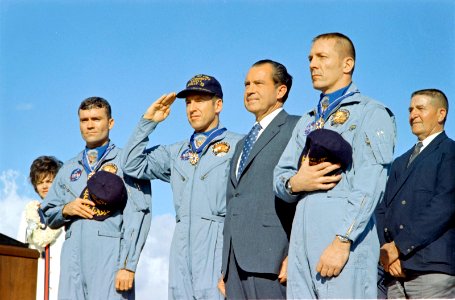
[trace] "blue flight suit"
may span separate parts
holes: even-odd
[[[60,267],[59,299],[77,300],[82,299],[134,299],[134,288],[126,292],[117,292],[115,288],[115,277],[118,270],[125,269],[135,272],[142,249],[149,231],[151,219],[150,207],[151,203],[151,193],[150,182],[131,178],[123,173],[121,165],[121,149],[114,147],[107,155],[99,169],[115,173],[124,179],[128,197],[123,213],[119,211],[102,221],[71,217],[65,218],[62,214],[64,205],[79,197],[87,184],[87,175],[82,162],[83,152],[66,162],[59,171],[48,194],[43,202],[42,207],[50,227],[57,228],[64,226],[66,230],[65,241],[62,247]]]
[[[330,191],[317,191],[293,195],[289,194],[285,187],[285,182],[297,172],[298,161],[305,145],[307,135],[314,129],[311,124],[315,121],[315,110],[304,115],[296,126],[290,141],[274,171],[274,188],[277,196],[288,202],[299,201],[293,223],[289,251],[287,299],[318,298],[377,298],[377,270],[379,255],[379,243],[373,214],[377,204],[384,192],[388,171],[393,159],[396,131],[395,121],[392,113],[381,104],[360,94],[356,86],[352,83],[346,93],[355,93],[342,100],[325,123],[324,128],[333,130],[339,133],[351,144],[353,151],[353,162],[350,168],[342,174],[342,180]],[[325,249],[337,235],[348,237],[352,242],[349,259],[339,276],[330,278],[322,278],[315,270],[320,257]]]
[[[226,189],[230,163],[236,144],[243,136],[226,131],[214,139],[202,153],[198,163],[193,166],[189,161],[187,153],[190,145],[188,140],[165,146],[158,146],[145,150],[149,140],[148,136],[153,132],[158,124],[142,118],[125,148],[124,157],[125,172],[131,176],[142,179],[159,179],[171,184],[176,214],[176,225],[171,247],[169,273],[169,299],[223,299],[217,288],[217,282],[221,275],[221,257],[223,245],[223,228],[226,211]]]

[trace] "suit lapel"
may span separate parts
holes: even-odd
[[[393,199],[397,193],[409,177],[423,160],[424,160],[432,153],[438,148],[440,143],[447,138],[445,132],[442,132],[416,157],[409,167],[406,167],[413,149],[412,147],[404,156],[403,154],[403,159],[398,167],[400,171],[399,179],[397,177],[397,182],[392,192],[390,199]]]
[[[273,120],[262,133],[258,139],[253,146],[247,161],[245,165],[244,172],[248,167],[261,150],[271,141],[276,134],[278,134],[281,128],[281,125],[285,123],[288,115],[283,109]],[[243,147],[243,142],[241,146],[240,153]],[[244,174],[242,173],[240,177]]]
[[[239,160],[243,147],[246,137],[244,137],[236,144],[236,148],[233,157],[231,161],[230,172],[230,178],[235,188],[237,185],[238,181],[236,175],[236,170],[237,164]]]

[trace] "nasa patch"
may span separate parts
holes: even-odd
[[[73,181],[71,182],[78,180],[81,176],[82,172],[83,171],[79,168],[73,170],[70,176],[70,181]]]

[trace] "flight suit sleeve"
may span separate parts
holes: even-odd
[[[273,186],[275,194],[281,199],[289,203],[293,203],[299,201],[303,197],[303,193],[293,195],[288,192],[285,186],[287,180],[296,174],[297,172],[298,161],[303,150],[306,138],[301,135],[309,119],[308,117],[303,117],[299,120],[294,129],[291,137],[279,161],[274,170],[273,181]]]
[[[139,123],[128,142],[122,153],[123,171],[130,176],[140,179],[160,179],[166,182],[170,181],[170,166],[171,156],[169,146],[156,146],[150,149],[146,149],[149,140],[149,136],[155,129],[158,123],[141,118]]]
[[[57,174],[46,197],[41,205],[44,214],[46,218],[47,225],[52,229],[56,229],[61,227],[70,222],[71,222],[71,218],[65,218],[62,213],[64,205],[72,201],[78,197],[70,188],[65,182],[63,175],[64,171],[64,167],[57,173]]]
[[[151,223],[151,189],[149,180],[143,180],[135,179],[125,175],[124,178],[128,196],[127,202],[123,212],[123,223],[122,228],[123,236],[120,257],[121,269],[126,269],[135,272],[138,264],[140,255],[146,241],[149,231]]]
[[[353,141],[353,160],[351,172],[355,172],[350,185],[351,190],[347,197],[348,204],[345,211],[343,222],[340,226],[340,230],[337,234],[346,237],[355,242],[358,237],[363,233],[367,225],[370,221],[380,198],[383,196],[389,169],[393,160],[393,153],[396,135],[396,128],[393,115],[390,111],[379,105],[375,106],[365,111],[362,123]]]

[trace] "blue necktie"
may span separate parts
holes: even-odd
[[[257,139],[259,132],[262,128],[260,124],[256,123],[250,131],[246,137],[244,144],[242,153],[238,170],[237,175],[237,179],[239,178],[243,171],[249,156],[250,152],[253,147],[254,144]]]

